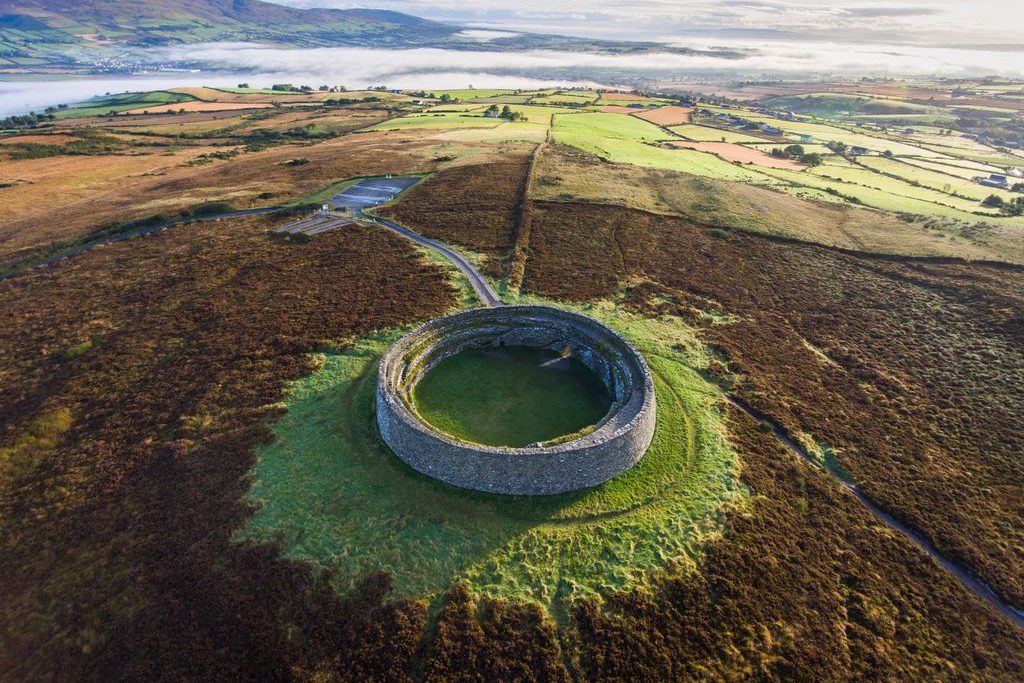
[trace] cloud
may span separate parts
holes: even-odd
[[[904,44],[969,44],[1018,42],[1019,27],[1024,20],[1024,4],[1016,0],[917,0],[908,5],[880,0],[694,0],[561,0],[557,3],[542,0],[377,0],[374,5],[450,22],[503,29],[634,40],[660,39],[664,35],[679,38],[694,30],[717,30],[761,29],[819,39],[836,30],[851,31],[850,41],[888,41]],[[350,0],[275,0],[282,3],[303,6],[351,6]]]
[[[938,8],[920,7],[856,7],[854,8],[843,8],[843,12],[852,16],[871,18],[878,17],[906,17],[935,16],[943,14]]]

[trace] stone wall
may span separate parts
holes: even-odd
[[[615,331],[587,316],[547,306],[505,306],[471,310],[432,320],[396,342],[383,357],[378,374],[377,419],[381,436],[399,458],[424,474],[460,487],[505,494],[526,495],[553,494],[597,485],[632,467],[646,453],[655,429],[655,394],[649,369],[639,353]],[[502,345],[522,345],[546,348],[561,352],[568,350],[601,378],[614,402],[608,414],[590,432],[561,443],[534,444],[525,448],[498,448],[462,442],[425,424],[412,408],[411,389],[436,363],[465,349]]]

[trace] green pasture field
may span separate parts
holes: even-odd
[[[698,175],[745,181],[760,184],[772,184],[771,180],[752,168],[729,163],[713,155],[693,150],[664,148],[657,146],[657,142],[666,138],[666,133],[658,126],[628,115],[605,113],[563,114],[555,117],[554,137],[557,142],[570,145],[615,163],[623,163],[684,172]]]
[[[556,105],[564,103],[584,104],[591,104],[595,102],[598,97],[597,93],[583,93],[573,92],[567,93],[561,92],[555,94],[532,98],[529,103],[534,104]]]
[[[980,153],[991,153],[996,152],[993,148],[970,138],[965,137],[962,133],[955,131],[948,135],[938,135],[940,128],[928,127],[924,129],[915,127],[915,133],[907,137],[913,142],[941,148],[952,148],[951,152],[954,153],[959,150]]]
[[[66,109],[58,110],[55,114],[56,119],[65,119],[104,115],[111,111],[119,112],[132,110],[150,105],[154,106],[193,101],[197,98],[187,94],[162,91],[138,92],[107,96],[72,105]]]
[[[832,141],[842,142],[850,146],[862,146],[877,152],[889,150],[898,155],[927,156],[938,156],[942,153],[915,146],[896,140],[873,136],[866,133],[850,131],[844,128],[825,124],[797,121],[785,121],[758,114],[733,110],[723,110],[754,122],[765,123],[779,128],[797,138],[801,135],[812,135],[813,142],[824,143]]]
[[[479,111],[481,113],[487,109],[488,105],[477,103],[459,103],[455,104],[441,104],[430,108],[427,113],[431,114],[440,113],[463,112]]]
[[[542,124],[550,127],[553,114],[571,114],[576,110],[551,106],[521,105],[509,105],[511,110],[523,114],[526,120],[531,123]]]
[[[859,159],[862,163],[874,169],[890,174],[897,175],[907,180],[916,182],[923,186],[947,193],[955,192],[963,196],[980,201],[993,194],[997,194],[1007,200],[1012,199],[1014,195],[1010,192],[980,185],[967,178],[959,177],[906,163],[900,159],[888,159],[881,157],[866,157]]]
[[[601,98],[592,103],[598,106],[628,106],[632,104],[636,104],[643,105],[644,108],[649,109],[667,103],[667,101],[629,100],[609,100]],[[638,109],[638,111],[642,111],[642,109]]]
[[[984,164],[967,160],[951,159],[928,159],[904,158],[905,162],[924,168],[964,178],[969,180],[977,176],[982,176],[992,174],[1006,174],[1005,167]]]
[[[280,542],[284,556],[309,561],[329,571],[338,592],[346,593],[372,572],[382,570],[392,573],[398,598],[433,598],[457,580],[467,580],[473,593],[534,601],[548,607],[556,617],[564,618],[573,599],[585,596],[600,598],[616,590],[642,585],[657,572],[685,570],[718,532],[724,509],[744,504],[745,494],[738,481],[737,459],[725,440],[720,392],[701,375],[711,358],[692,328],[675,318],[646,319],[605,302],[581,309],[621,331],[644,355],[652,369],[657,395],[658,424],[650,450],[635,467],[601,486],[562,495],[533,497],[500,496],[451,487],[415,472],[398,460],[379,439],[374,414],[376,368],[382,352],[405,330],[392,330],[353,342],[348,348],[324,352],[320,369],[293,384],[285,402],[286,412],[273,428],[276,441],[260,450],[249,499],[259,509],[237,538]]]
[[[804,171],[792,171],[784,169],[763,168],[761,172],[781,180],[785,180],[797,185],[823,190],[831,189],[847,197],[853,197],[865,206],[900,213],[907,213],[928,216],[938,216],[957,219],[970,223],[977,223],[981,218],[973,213],[930,201],[896,194],[873,187],[853,183]],[[913,186],[893,180],[894,185]],[[794,188],[789,191],[796,194],[800,191]],[[978,204],[973,204],[979,210],[983,208]],[[840,175],[838,168],[834,175]]]
[[[483,143],[492,144],[499,144],[505,142],[522,141],[539,143],[545,140],[549,128],[548,124],[531,123],[522,121],[518,122],[510,122],[499,119],[486,119],[490,121],[499,121],[496,125],[489,127],[473,126],[445,129],[437,129],[433,137],[454,143],[477,144]]]
[[[490,104],[524,104],[530,101],[532,97],[528,95],[500,95],[495,97],[479,98],[473,98],[467,101],[472,103],[485,105]]]
[[[988,147],[984,147],[980,150],[967,150],[924,144],[920,147],[942,155],[958,159],[985,164],[993,164],[1001,166],[1014,165],[1019,165],[1024,162],[1024,157],[1019,157],[1009,153],[1003,153]]]
[[[978,211],[990,211],[975,201],[950,196],[927,187],[916,186],[903,180],[886,176],[861,167],[853,166],[848,167],[828,164],[811,169],[807,169],[809,173],[838,180],[844,182],[873,188],[908,199],[914,199],[947,206],[967,212]],[[866,164],[869,158],[864,158]]]
[[[723,130],[708,126],[696,124],[685,124],[683,125],[668,127],[672,132],[692,141],[704,142],[709,141],[722,141],[734,143],[768,143],[769,141],[764,138],[728,130]],[[789,142],[783,141],[772,144],[785,146]]]

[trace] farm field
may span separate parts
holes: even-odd
[[[948,206],[965,212],[978,211],[989,213],[993,212],[981,206],[975,201],[952,196],[926,187],[916,186],[898,178],[889,177],[859,166],[825,164],[810,170],[813,174],[838,180],[844,183],[880,190],[889,194],[911,200],[929,202],[939,206]],[[871,164],[871,160],[866,160],[864,164]]]
[[[700,142],[721,141],[733,143],[760,143],[769,142],[764,138],[742,133],[695,124],[674,126],[670,128],[671,131],[686,139]],[[771,144],[780,145],[779,141]]]
[[[783,169],[764,169],[763,173],[790,182],[795,186],[806,186],[826,191],[831,190],[838,193],[842,198],[850,197],[860,204],[892,212],[936,216],[968,222],[980,220],[971,211],[976,205],[960,200],[964,208],[951,207],[940,194],[923,188],[916,188],[915,196],[907,196],[903,194],[904,187],[913,187],[906,183],[858,169],[832,167],[815,173],[795,172]],[[861,184],[861,180],[871,184]]]
[[[552,94],[533,97],[528,101],[533,104],[550,105],[558,106],[567,104],[576,105],[586,105],[594,103],[598,98],[598,93],[560,92]]]
[[[499,119],[485,118],[482,109],[476,109],[469,111],[447,112],[425,112],[421,114],[414,114],[380,123],[373,129],[380,130],[429,129],[457,129],[467,127],[478,127],[491,128],[496,127],[502,123]]]
[[[994,194],[1008,200],[1013,199],[1013,193],[1006,190],[982,186],[963,177],[953,177],[952,173],[934,171],[910,164],[901,159],[889,159],[881,157],[866,157],[859,159],[859,163],[886,174],[890,174],[944,193],[954,193],[979,201]]]
[[[608,164],[572,148],[554,147],[541,155],[532,195],[539,200],[576,200],[629,207],[660,214],[686,217],[700,223],[758,232],[827,245],[879,253],[930,256],[958,256],[971,259],[1003,260],[1024,263],[1019,227],[999,224],[976,230],[970,228],[974,223],[947,222],[934,218],[907,221],[893,214],[849,204],[821,201],[832,196],[825,193],[804,197],[740,183],[636,166]]]
[[[943,159],[939,160],[921,159],[907,157],[902,159],[907,163],[940,172],[957,176],[966,179],[993,174],[1005,173],[1005,169],[997,166],[984,164],[967,160],[955,159]]]
[[[642,111],[635,114],[637,117],[660,126],[672,126],[689,123],[693,109],[689,107],[679,107],[670,105],[647,111]]]
[[[181,112],[228,111],[233,110],[270,108],[271,104],[261,102],[243,103],[188,101],[176,104],[136,108],[124,111],[121,115],[142,114],[155,114]]]
[[[773,117],[752,113],[743,113],[743,117],[755,122],[768,124],[779,127],[794,141],[797,135],[810,135],[813,142],[826,143],[833,141],[841,142],[849,146],[862,146],[874,152],[879,153],[888,150],[895,154],[927,157],[932,156],[941,156],[943,153],[918,147],[896,139],[880,138],[834,126],[800,121],[781,121]]]
[[[668,145],[675,148],[696,150],[713,154],[726,161],[775,168],[798,170],[802,168],[800,164],[788,159],[778,159],[758,149],[728,142],[708,142],[672,141]]]
[[[554,140],[596,155],[615,163],[633,164],[697,174],[766,184],[772,181],[754,171],[732,165],[712,155],[688,150],[672,150],[651,144],[666,139],[667,134],[655,125],[629,116],[601,113],[569,114],[556,117],[553,133]]]

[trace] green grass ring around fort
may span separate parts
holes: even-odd
[[[550,495],[596,486],[633,467],[644,455],[653,437],[656,419],[654,385],[647,363],[632,345],[611,328],[587,316],[553,307],[530,305],[474,309],[434,319],[395,342],[380,361],[376,399],[377,424],[383,440],[400,459],[419,472],[456,486],[494,493],[514,495]],[[445,386],[464,386],[467,376],[472,384],[462,392],[445,391]],[[564,373],[554,379],[542,372]]]

